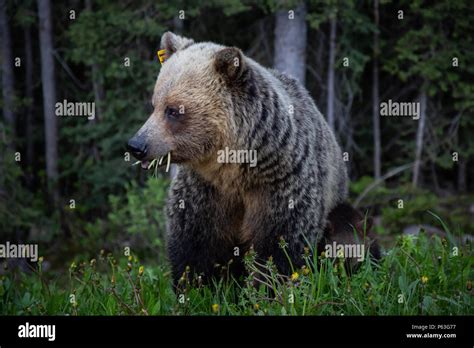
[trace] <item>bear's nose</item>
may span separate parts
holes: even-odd
[[[127,149],[131,152],[133,156],[139,160],[143,159],[146,155],[147,153],[147,149],[146,145],[142,142],[136,140],[136,139],[133,138],[128,141],[127,145]]]

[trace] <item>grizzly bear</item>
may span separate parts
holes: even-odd
[[[381,257],[380,247],[372,231],[373,221],[372,217],[365,217],[356,209],[347,203],[341,203],[336,206],[329,214],[327,218],[328,222],[321,240],[318,244],[318,252],[320,255],[329,248],[332,249],[336,246],[348,247],[347,250],[359,250],[359,246],[363,246],[362,252],[364,253],[361,260],[360,255],[342,255],[345,260],[345,265],[346,271],[350,273],[357,270],[366,255],[371,256],[373,260],[378,261]],[[335,258],[339,256],[332,255],[331,258]]]
[[[277,71],[265,68],[234,47],[227,47],[208,42],[196,43],[192,40],[167,32],[162,36],[161,45],[166,57],[156,82],[152,99],[153,113],[128,143],[129,150],[147,167],[151,160],[169,154],[178,168],[170,188],[167,206],[168,251],[175,283],[185,274],[201,275],[201,279],[208,280],[219,273],[215,265],[226,265],[234,258],[234,274],[240,274],[242,256],[252,247],[260,260],[272,259],[279,272],[287,275],[291,270],[290,260],[294,266],[302,265],[305,246],[317,244],[324,232],[328,213],[347,196],[347,174],[341,151],[334,135],[306,89],[294,79]],[[218,160],[224,149],[241,152],[253,152],[257,154],[257,163]]]

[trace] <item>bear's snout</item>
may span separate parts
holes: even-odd
[[[142,139],[135,137],[134,137],[129,140],[127,144],[127,148],[132,154],[136,159],[140,160],[144,158],[146,156],[147,152],[147,148],[146,144]]]

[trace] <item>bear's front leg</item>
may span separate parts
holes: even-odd
[[[175,286],[179,283],[181,276],[186,275],[190,278],[201,275],[203,283],[209,283],[212,277],[221,275],[223,271],[222,266],[226,266],[233,255],[234,247],[232,225],[232,213],[235,214],[235,208],[223,203],[222,197],[215,188],[203,180],[196,173],[181,167],[170,189],[167,207],[168,223],[168,254],[172,269],[173,279]],[[234,263],[233,268],[239,266]]]
[[[243,227],[243,234],[246,244],[253,247],[259,262],[264,263],[271,257],[280,274],[288,275],[305,264],[303,257],[306,247],[310,252],[314,249],[318,239],[322,237],[323,228],[322,209],[317,207],[318,202],[307,198],[277,193],[269,193],[256,192],[246,197],[246,208]]]

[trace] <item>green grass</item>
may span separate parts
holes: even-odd
[[[185,284],[183,296],[179,297],[173,292],[168,266],[144,266],[141,273],[139,259],[122,256],[116,259],[111,255],[99,254],[96,259],[72,263],[69,270],[61,273],[42,271],[41,262],[33,273],[27,274],[7,270],[0,280],[0,313],[14,315],[43,315],[48,314],[69,315],[288,315],[449,315],[474,314],[472,282],[473,278],[473,256],[471,245],[458,246],[458,255],[453,254],[455,245],[452,239],[447,240],[422,234],[418,237],[406,236],[398,238],[395,246],[389,250],[379,264],[374,264],[367,257],[359,271],[351,276],[347,275],[340,260],[321,259],[319,267],[313,267],[318,260],[307,259],[307,267],[295,271],[292,277],[280,277],[273,273],[266,281],[274,291],[269,291],[266,286],[255,287],[252,275],[241,285],[232,280],[224,281],[207,286]],[[258,270],[251,254],[245,259],[250,270]]]

